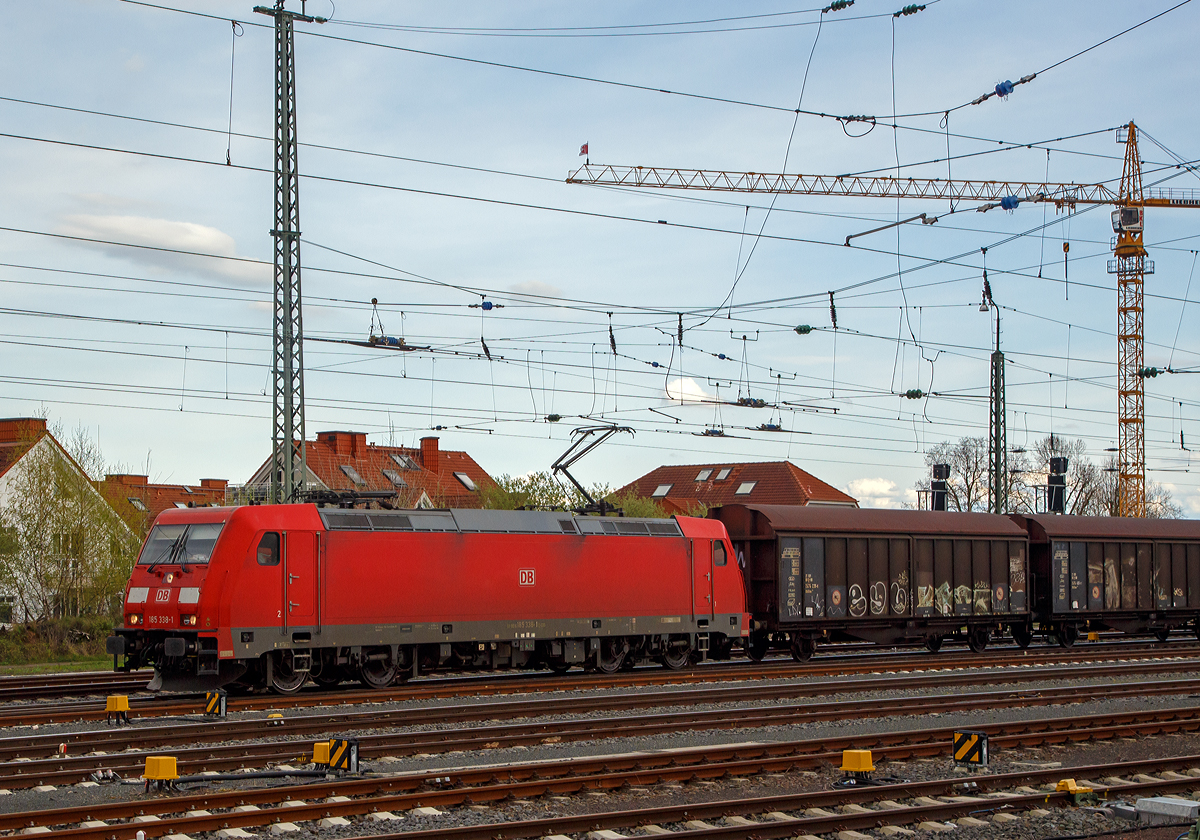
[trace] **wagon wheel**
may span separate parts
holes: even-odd
[[[746,649],[747,656],[754,662],[761,662],[765,657],[769,648],[769,635],[764,631],[757,631],[751,634]]]
[[[660,661],[664,667],[670,670],[680,670],[690,663],[691,643],[687,636],[672,636],[669,640]]]
[[[1027,649],[1031,643],[1033,638],[1033,633],[1032,628],[1024,624],[1014,625],[1010,628],[1011,635],[1014,642],[1020,649]]]
[[[1154,636],[1158,641],[1163,643],[1167,642],[1170,632],[1170,628],[1159,628],[1154,631]]]
[[[983,653],[987,646],[990,640],[990,632],[985,628],[973,628],[970,632],[968,638],[968,643],[971,650],[976,653]]]
[[[596,670],[605,674],[612,674],[618,672],[623,667],[628,649],[628,645],[623,638],[603,638],[600,647],[596,660]]]
[[[806,662],[810,660],[815,651],[816,643],[813,639],[797,635],[793,637],[790,648],[792,657],[796,662]]]
[[[941,648],[943,640],[943,636],[930,636],[925,639],[925,648],[931,653],[937,653]]]
[[[394,680],[397,673],[397,667],[392,658],[390,648],[382,647],[376,647],[364,650],[363,657],[359,667],[359,679],[365,687],[377,690],[387,688]]]
[[[1059,645],[1063,648],[1069,648],[1073,646],[1078,637],[1079,632],[1077,627],[1072,624],[1065,624],[1058,628],[1055,635]]]
[[[308,672],[295,670],[294,665],[293,653],[289,650],[276,651],[272,658],[269,682],[269,687],[277,693],[286,695],[298,692],[304,684],[308,676]]]

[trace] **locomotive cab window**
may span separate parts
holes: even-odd
[[[277,533],[266,533],[261,537],[257,550],[257,561],[260,566],[274,566],[280,564],[280,535]]]
[[[138,565],[176,564],[181,565],[203,565],[208,563],[217,540],[223,528],[223,523],[195,523],[190,525],[178,524],[157,525],[152,528],[138,560]]]
[[[727,557],[725,547],[723,543],[719,541],[714,541],[712,545],[712,557],[714,566],[725,566],[727,562]]]

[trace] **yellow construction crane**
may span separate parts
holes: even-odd
[[[1117,130],[1117,142],[1125,145],[1124,169],[1117,193],[1103,185],[999,181],[756,173],[650,167],[622,167],[586,164],[567,177],[567,183],[645,188],[710,190],[731,192],[995,202],[994,206],[1012,210],[1022,202],[1048,202],[1069,210],[1078,205],[1113,204],[1114,258],[1108,262],[1108,273],[1117,275],[1118,394],[1119,447],[1118,470],[1118,508],[1120,516],[1145,517],[1144,361],[1143,292],[1145,274],[1154,272],[1143,243],[1145,207],[1200,207],[1200,189],[1143,189],[1136,127],[1133,121]]]

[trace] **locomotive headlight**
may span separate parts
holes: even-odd
[[[185,626],[196,626],[197,622],[197,615],[185,615],[181,617],[181,624]]]
[[[130,625],[138,625],[142,624],[142,614],[130,614],[127,618],[127,623]]]

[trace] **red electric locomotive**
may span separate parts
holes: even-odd
[[[120,670],[154,666],[153,689],[202,690],[237,682],[290,694],[310,680],[329,686],[353,677],[376,689],[419,672],[442,668],[548,667],[561,672],[575,665],[608,673],[648,660],[676,669],[701,656],[722,657],[750,630],[742,577],[724,526],[718,521],[681,517],[668,520],[584,517],[552,512],[475,510],[369,511],[320,508],[312,504],[168,510],[156,518],[124,594],[124,623],[106,642]]]

